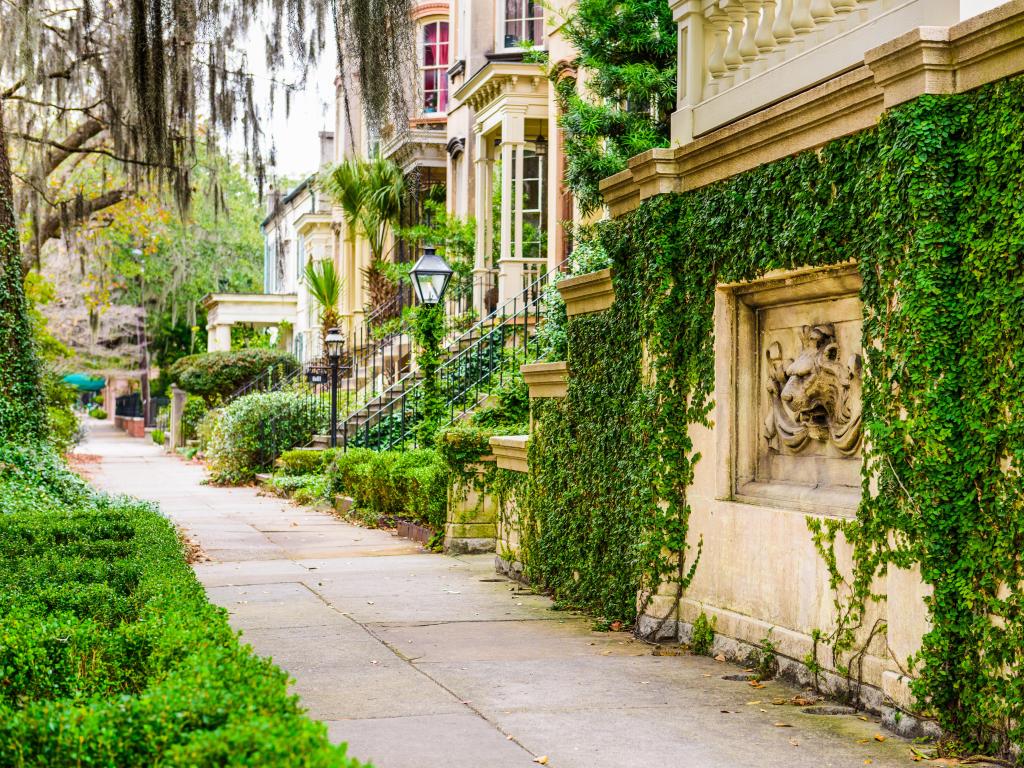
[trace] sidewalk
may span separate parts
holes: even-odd
[[[350,743],[350,753],[381,768],[498,768],[533,765],[544,755],[555,768],[678,766],[689,768],[813,768],[910,765],[909,744],[854,716],[804,715],[797,706],[771,704],[801,692],[774,682],[759,690],[722,677],[742,671],[700,656],[652,656],[652,648],[623,633],[592,633],[587,619],[551,610],[551,600],[527,593],[494,573],[492,556],[450,557],[425,553],[419,546],[381,531],[363,529],[245,488],[229,489],[202,486],[203,468],[167,455],[147,440],[128,438],[107,423],[91,422],[89,439],[78,451],[103,457],[89,472],[97,487],[157,501],[166,515],[196,538],[211,561],[195,566],[211,600],[227,608],[244,641],[288,671],[296,680],[294,688],[312,717],[326,721],[333,739]]]

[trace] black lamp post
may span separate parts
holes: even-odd
[[[333,448],[337,446],[337,398],[339,365],[344,345],[344,337],[339,328],[335,327],[329,329],[324,339],[330,367],[331,405],[330,422],[330,446]]]
[[[445,405],[437,375],[441,360],[440,346],[444,331],[443,309],[440,304],[451,279],[453,270],[436,252],[434,246],[425,246],[423,254],[413,267],[410,274],[419,304],[416,315],[415,336],[420,347],[418,357],[423,376],[422,418],[416,428],[419,445],[430,444],[439,428]]]

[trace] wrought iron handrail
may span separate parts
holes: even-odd
[[[529,355],[530,345],[540,320],[542,289],[544,284],[565,266],[563,262],[536,279],[520,293],[508,300],[448,345],[456,351],[440,364],[438,374],[450,418],[443,426],[448,426],[477,406],[482,395],[489,394],[491,389],[504,383],[507,349],[518,350],[521,344],[524,363]],[[359,445],[385,450],[406,444],[414,435],[415,427],[422,415],[417,408],[417,397],[422,384],[418,372],[411,372],[375,398],[348,415],[338,426],[345,448]],[[465,341],[474,336],[468,347],[460,348]]]

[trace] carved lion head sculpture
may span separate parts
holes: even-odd
[[[859,368],[860,358],[855,354],[848,365],[839,361],[840,351],[836,341],[835,328],[831,323],[811,326],[804,326],[801,333],[802,347],[799,356],[785,367],[786,378],[781,397],[787,408],[804,424],[812,429],[819,428],[827,433],[828,426],[849,418],[846,408],[846,396],[850,386],[852,368]]]

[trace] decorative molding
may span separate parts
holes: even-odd
[[[446,143],[446,150],[448,154],[453,160],[459,157],[465,151],[466,143],[466,137],[453,137]]]
[[[567,393],[567,383],[569,374],[567,361],[547,363],[537,363],[520,366],[520,370],[529,389],[529,395],[530,399],[541,398],[564,398]]]
[[[864,65],[709,133],[686,145],[650,150],[631,159],[627,169],[603,180],[600,187],[611,215],[617,217],[637,208],[645,200],[660,194],[690,191],[876,125],[884,110],[926,94],[962,93],[994,81],[1024,72],[1024,0],[1016,0],[949,27],[921,27],[864,53]]]
[[[504,469],[519,472],[528,472],[528,458],[527,449],[529,438],[528,434],[518,436],[499,436],[491,437],[489,442],[498,467]]]
[[[566,278],[556,284],[566,304],[566,309],[568,317],[602,311],[609,308],[614,302],[615,296],[612,280],[612,271],[609,267],[597,272]]]

